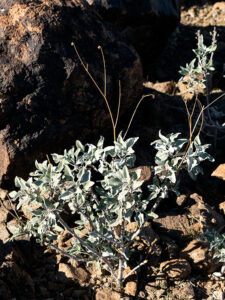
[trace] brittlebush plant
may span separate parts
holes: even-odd
[[[67,151],[65,150],[63,155],[53,154],[52,158],[55,164],[50,164],[47,160],[42,163],[35,162],[36,170],[27,181],[17,177],[14,182],[20,190],[9,195],[18,201],[17,210],[23,205],[29,211],[31,218],[22,229],[22,233],[27,233],[37,238],[37,241],[51,245],[60,252],[59,248],[53,243],[64,229],[72,235],[72,244],[65,255],[79,261],[98,261],[102,268],[108,269],[120,285],[123,279],[122,275],[129,259],[131,243],[139,232],[129,233],[126,228],[132,217],[138,224],[138,232],[146,220],[152,216],[148,215],[147,208],[150,199],[143,199],[141,187],[143,182],[139,180],[140,171],[128,171],[134,166],[135,158],[133,147],[138,138],[131,138],[124,140],[120,134],[112,147],[104,147],[104,139],[101,137],[96,146],[90,144],[84,145],[77,140],[76,146]],[[78,216],[73,227],[69,227],[61,216],[67,206],[72,214]],[[81,238],[84,229],[86,234]],[[100,179],[95,180],[96,176]]]
[[[96,146],[91,144],[84,145],[77,140],[76,145],[68,151],[64,150],[64,155],[52,154],[53,165],[46,160],[42,163],[35,162],[36,170],[30,174],[30,178],[26,181],[21,178],[15,177],[15,185],[20,190],[9,193],[14,201],[18,201],[17,210],[23,205],[28,211],[31,217],[17,234],[28,234],[35,237],[38,242],[45,243],[70,258],[80,261],[97,261],[101,268],[109,270],[120,286],[125,279],[135,270],[147,262],[146,258],[123,278],[123,272],[129,261],[133,242],[140,233],[145,222],[155,216],[154,208],[148,209],[150,200],[157,198],[161,199],[167,198],[169,190],[178,193],[176,182],[176,169],[184,154],[179,151],[188,140],[177,139],[178,134],[170,135],[166,137],[159,133],[160,140],[154,142],[157,150],[155,173],[153,184],[149,186],[151,192],[148,198],[143,199],[141,187],[143,183],[140,179],[140,170],[128,171],[134,167],[135,157],[133,146],[139,138],[130,138],[125,141],[120,133],[113,146],[104,147],[104,140],[102,136]],[[198,164],[203,160],[212,158],[205,151],[206,147],[199,144],[194,144],[195,149],[182,161],[182,167],[187,169],[195,177],[200,171]],[[59,235],[65,230],[70,233],[72,240],[71,246],[66,252],[59,248],[56,242]],[[72,227],[67,224],[62,216],[63,212],[68,214],[68,208],[71,215],[76,214],[77,218]],[[127,225],[133,220],[137,222],[137,232],[130,233],[127,229]]]
[[[23,205],[32,217],[18,228],[18,234],[27,233],[31,236],[35,237],[37,242],[45,243],[62,254],[72,259],[83,262],[97,261],[100,268],[108,270],[121,288],[124,280],[149,261],[145,258],[140,262],[124,277],[124,271],[129,262],[133,243],[140,234],[146,221],[156,217],[155,211],[162,199],[168,198],[170,192],[175,192],[178,196],[178,176],[181,169],[185,169],[194,180],[201,171],[200,163],[205,160],[214,160],[206,151],[209,145],[202,145],[199,136],[200,130],[194,137],[194,132],[198,122],[203,115],[204,108],[200,105],[201,110],[194,127],[191,127],[191,116],[188,111],[190,130],[190,135],[189,139],[178,138],[179,133],[171,134],[165,136],[159,131],[159,139],[152,143],[157,151],[153,173],[153,182],[149,186],[149,197],[143,198],[142,190],[143,181],[140,181],[140,170],[131,171],[135,164],[135,154],[133,147],[139,138],[125,139],[130,123],[124,137],[121,132],[116,138],[116,128],[119,112],[119,108],[115,122],[106,95],[106,84],[103,93],[95,81],[95,86],[99,89],[106,102],[112,121],[114,142],[112,146],[104,147],[104,137],[99,138],[97,145],[89,144],[84,145],[79,141],[69,150],[65,150],[62,155],[52,154],[52,164],[49,159],[41,163],[35,162],[36,170],[31,173],[28,181],[16,176],[15,184],[18,189],[10,193],[10,197],[17,202],[17,211]],[[58,243],[58,238],[66,230],[72,237],[71,246],[66,251],[59,248]],[[63,215],[76,215],[76,220],[72,226],[68,225]],[[127,230],[127,226],[131,221],[136,221],[137,225],[136,231],[131,233]],[[89,71],[79,56],[86,72],[94,80]],[[104,57],[102,50],[103,62]]]

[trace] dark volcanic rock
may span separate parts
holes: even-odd
[[[10,241],[9,239],[11,236],[8,226],[9,224],[16,225],[15,220],[13,220],[6,224],[0,224],[0,299],[12,299],[11,294],[17,293],[17,295],[22,295],[31,298],[34,292],[34,284],[32,279],[25,269],[29,269],[30,264],[33,258],[33,254],[31,251],[31,249],[28,236],[24,236],[16,237],[14,242]],[[11,223],[14,222],[14,224]]]
[[[169,36],[174,30],[178,24],[180,19],[180,12],[179,1],[175,0],[143,0],[139,1],[135,0],[86,0],[91,6],[95,7],[103,19],[119,26],[125,37],[134,45],[141,57],[144,66],[147,67],[151,64],[155,64],[155,59],[158,58],[161,51],[166,44]],[[147,71],[146,67],[145,71]]]
[[[102,89],[104,85],[103,80],[103,66],[101,54],[97,48],[100,43],[104,51],[107,70],[107,94],[114,113],[116,112],[118,95],[118,81],[121,80],[122,91],[121,114],[136,100],[140,92],[142,77],[142,70],[140,60],[134,49],[123,41],[116,29],[111,25],[104,23],[85,1],[79,0],[67,1],[59,0],[55,1],[49,0],[5,0],[1,2],[0,19],[0,144],[1,148],[0,165],[0,181],[4,174],[4,183],[16,175],[25,176],[34,159],[44,159],[46,153],[55,152],[61,152],[65,147],[70,147],[77,138],[89,142],[96,139],[110,127],[110,119],[103,99],[84,70],[70,42],[75,43],[82,59]]]
[[[4,281],[0,280],[0,296],[2,300],[5,300],[12,299],[11,293],[9,289],[9,288]]]

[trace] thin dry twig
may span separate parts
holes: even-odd
[[[102,96],[105,101],[111,120],[113,129],[113,136],[114,142],[116,139],[116,131],[115,124],[111,109],[107,98],[105,94],[106,92],[106,88],[104,88],[104,93],[101,89],[96,81],[91,74],[88,69],[85,65],[74,43],[72,41],[71,45],[73,46],[79,60],[82,66],[96,87],[99,92]],[[105,77],[106,75],[104,75],[104,79]],[[106,72],[104,73],[106,74]]]
[[[133,121],[133,120],[138,108],[142,102],[146,97],[152,96],[153,100],[155,96],[154,94],[150,94],[142,96],[137,105],[132,115],[126,131],[123,137],[125,139],[126,136],[128,132]]]
[[[119,94],[118,103],[117,114],[115,123],[115,127],[117,127],[117,125],[119,117],[121,102],[121,83],[119,79]]]
[[[106,68],[106,64],[103,50],[101,46],[99,44],[98,49],[100,50],[102,57],[103,64],[104,70],[104,94],[106,98],[107,96],[107,77]]]

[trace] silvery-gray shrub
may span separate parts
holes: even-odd
[[[29,211],[31,218],[22,229],[22,233],[26,233],[37,238],[37,241],[52,244],[63,230],[68,230],[73,238],[72,245],[68,250],[69,255],[78,260],[97,260],[102,266],[112,271],[119,268],[118,281],[122,280],[122,273],[129,259],[131,242],[140,233],[140,229],[144,223],[152,214],[146,211],[150,199],[143,199],[141,187],[143,182],[139,180],[141,170],[133,171],[128,171],[134,166],[135,158],[133,147],[138,138],[131,138],[124,140],[121,133],[112,146],[104,147],[104,140],[102,136],[96,146],[91,144],[83,145],[80,141],[76,141],[76,147],[72,147],[69,151],[65,150],[63,155],[53,154],[51,159],[55,162],[49,164],[47,160],[41,163],[35,162],[36,170],[30,174],[30,178],[26,181],[21,178],[15,177],[15,185],[20,190],[9,193],[11,197],[18,201],[17,210],[23,205]],[[77,214],[77,219],[73,227],[69,228],[62,217],[62,212],[68,213],[68,208],[71,214]],[[129,233],[126,229],[126,225],[132,220],[136,220],[138,225],[137,232]],[[80,238],[85,229],[85,234]]]
[[[207,84],[207,78],[211,72],[215,70],[213,66],[213,55],[217,48],[216,41],[216,32],[215,29],[212,35],[212,41],[210,46],[205,46],[204,41],[203,35],[198,32],[197,37],[198,41],[197,45],[197,49],[193,49],[193,51],[196,57],[189,64],[187,63],[185,67],[181,67],[181,68],[179,72],[183,77],[179,81],[183,81],[194,91],[199,87],[205,89]]]
[[[36,170],[30,174],[30,178],[26,181],[20,177],[15,177],[15,185],[20,190],[11,192],[10,196],[18,202],[17,209],[21,209],[22,204],[29,212],[32,218],[27,221],[26,225],[21,227],[18,234],[25,233],[35,237],[37,241],[47,243],[56,250],[60,251],[55,242],[62,231],[66,230],[73,236],[71,247],[63,254],[81,261],[97,261],[100,266],[109,270],[120,285],[122,283],[124,270],[130,257],[131,245],[135,238],[139,235],[144,224],[147,220],[156,216],[153,210],[148,211],[148,205],[151,200],[157,198],[167,198],[169,190],[179,194],[177,183],[178,166],[182,161],[181,168],[187,169],[193,179],[202,171],[198,164],[205,159],[213,160],[211,156],[205,152],[209,145],[201,145],[200,140],[197,138],[190,147],[186,157],[183,149],[188,140],[184,139],[178,139],[179,133],[164,136],[159,132],[159,139],[152,143],[158,151],[155,158],[156,165],[154,169],[153,184],[149,186],[150,196],[143,200],[141,187],[143,183],[140,179],[140,170],[132,171],[136,159],[133,147],[138,138],[123,139],[122,134],[119,135],[113,146],[104,147],[104,140],[102,136],[96,146],[91,144],[83,145],[80,141],[76,141],[76,146],[69,150],[65,150],[63,155],[53,154],[52,159],[54,163],[49,163],[47,160],[41,163],[35,162]],[[62,213],[68,214],[68,209],[71,214],[76,214],[77,219],[72,227],[68,226],[62,217]],[[127,231],[126,225],[133,220],[137,222],[137,231],[132,233]],[[148,261],[144,260],[134,268],[136,269]]]

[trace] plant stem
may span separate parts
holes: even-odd
[[[89,215],[88,216],[88,212],[86,210],[86,214],[81,211],[78,206],[76,207],[78,212],[79,213],[84,216],[89,223],[92,228],[98,236],[105,240],[109,241],[111,243],[116,244],[120,244],[120,242],[115,239],[112,239],[105,236],[98,231],[97,230],[94,225]]]
[[[123,261],[121,257],[119,260],[118,274],[117,281],[120,288],[122,285],[122,277],[123,273],[122,275],[123,271]]]
[[[79,241],[82,246],[86,248],[90,251],[96,256],[102,260],[108,267],[113,277],[116,278],[116,276],[114,274],[112,265],[98,252],[93,248],[85,242],[69,227],[59,215],[57,217],[59,222],[64,228],[66,230],[75,238]]]
[[[70,254],[65,251],[62,250],[56,246],[52,244],[49,244],[48,242],[48,246],[61,254],[68,257],[69,258],[76,260],[76,261],[85,262],[91,261],[91,259],[85,258],[80,258],[76,256]],[[46,242],[48,241],[43,240]]]
[[[132,276],[132,273],[139,269],[139,268],[148,262],[148,260],[145,260],[142,262],[130,271],[123,279],[124,280],[130,276],[131,274]]]
[[[205,107],[204,106],[204,111],[206,109],[216,102],[220,99],[225,96],[225,93],[224,93],[218,97],[210,103]]]
[[[117,125],[119,117],[120,110],[121,100],[121,83],[119,79],[119,94],[118,103],[117,114],[115,123],[115,127],[117,127]]]
[[[163,199],[164,198],[158,197],[151,210],[151,212],[155,212],[159,205]]]
[[[107,96],[107,79],[106,66],[104,54],[102,47],[99,45],[98,48],[100,50],[102,57],[104,72],[104,94],[106,98]]]
[[[74,43],[70,44],[73,46],[75,51],[82,66],[96,87],[99,92],[102,96],[105,101],[106,105],[108,109],[112,124],[113,130],[113,134],[114,142],[116,139],[116,131],[115,124],[111,109],[109,105],[108,99],[107,98],[105,94],[106,92],[106,88],[104,88],[104,92],[102,92],[102,91],[98,84],[91,74],[88,69],[85,65],[81,57],[80,56],[78,51]]]
[[[137,105],[133,113],[129,123],[126,131],[123,137],[124,140],[129,130],[135,115],[138,108],[142,101],[147,97],[152,96],[153,99],[154,97],[154,95],[153,94],[150,94],[142,96]]]

